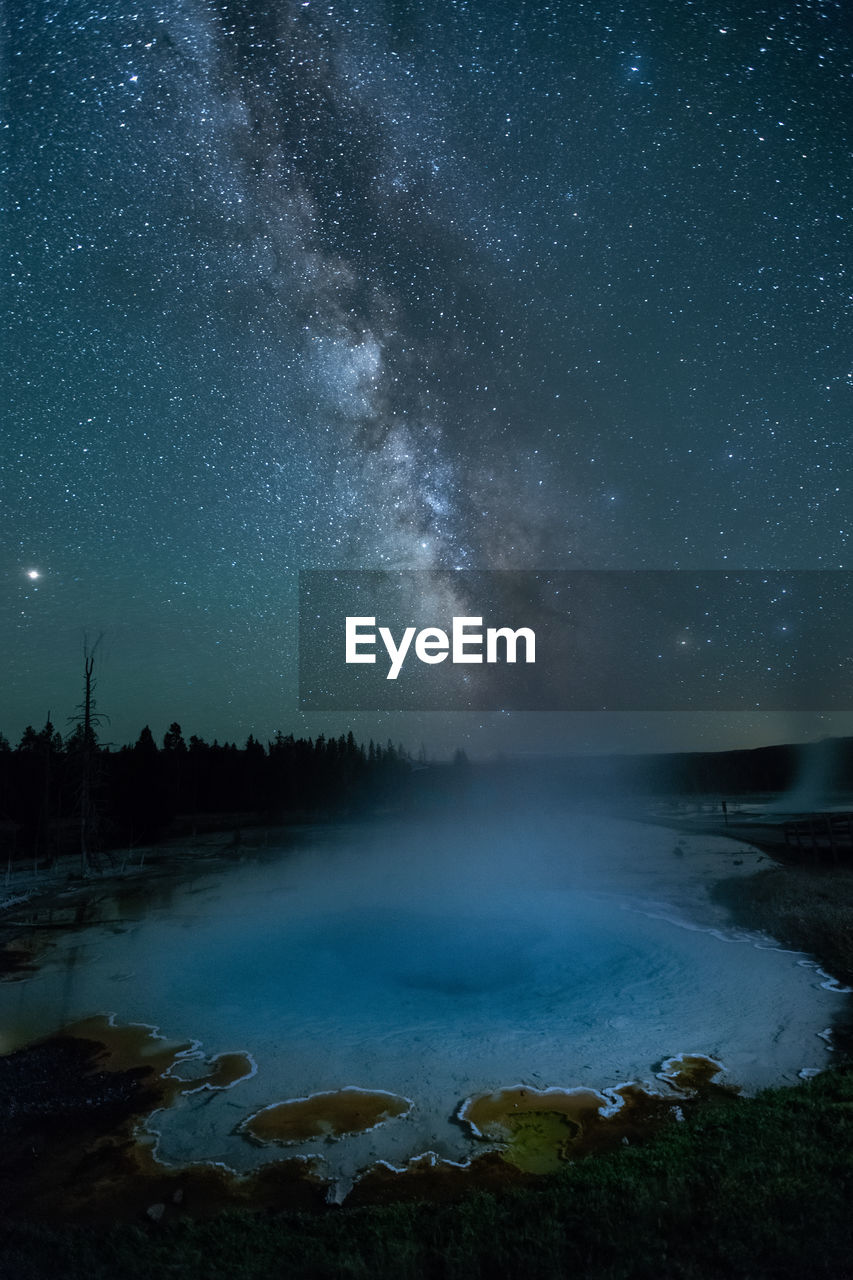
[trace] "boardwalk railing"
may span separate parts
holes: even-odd
[[[853,812],[813,814],[802,818],[788,820],[784,824],[784,835],[786,847],[793,850],[809,851],[816,855],[827,851],[836,860],[842,855],[848,858],[853,851]]]

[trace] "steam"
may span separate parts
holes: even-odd
[[[819,742],[800,744],[797,748],[797,761],[792,786],[772,805],[768,806],[768,811],[780,813],[813,813],[829,807],[838,788],[840,769],[842,763],[838,740],[827,738]]]

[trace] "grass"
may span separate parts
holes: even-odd
[[[814,954],[828,971],[848,985],[853,985],[853,871],[846,868],[828,867],[777,866],[747,878],[720,881],[713,889],[713,896],[728,908],[736,923],[768,931],[782,943]]]
[[[713,1280],[736,1276],[759,1280],[853,1280],[853,1066],[842,1066],[794,1089],[768,1090],[756,1098],[711,1102],[643,1144],[583,1160],[528,1188],[496,1193],[474,1192],[451,1203],[402,1203],[313,1214],[225,1213],[209,1219],[117,1225],[108,1230],[56,1227],[16,1218],[0,1222],[0,1280],[146,1280],[172,1277],[188,1280],[484,1280]],[[740,924],[767,930],[785,944],[813,953],[833,975],[853,985],[853,871],[785,866],[719,885],[714,892]]]
[[[186,1280],[270,1280],[274,1277],[304,1277],[313,1280],[481,1280],[502,1277],[517,1280],[581,1277],[585,1280],[672,1280],[736,1276],[782,1280],[842,1279],[853,1274],[853,1070],[839,1068],[794,1089],[768,1090],[756,1098],[715,1102],[643,1145],[578,1162],[531,1188],[494,1195],[480,1192],[446,1204],[406,1203],[309,1215],[226,1214],[213,1219],[138,1226],[120,1225],[103,1232],[12,1221],[1,1224],[0,1273],[4,1280],[129,1280],[176,1277]]]

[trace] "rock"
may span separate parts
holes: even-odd
[[[164,1203],[156,1203],[149,1206],[146,1211],[147,1216],[154,1222],[158,1222],[162,1220],[166,1207]]]
[[[182,1188],[177,1188],[172,1195],[172,1202],[176,1205],[182,1205],[184,1197],[184,1192]]]

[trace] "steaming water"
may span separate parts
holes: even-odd
[[[766,939],[731,931],[706,892],[716,877],[753,872],[757,853],[716,837],[677,838],[669,831],[620,821],[516,821],[415,827],[393,825],[308,831],[287,851],[248,851],[244,861],[117,896],[99,924],[57,934],[45,963],[29,981],[0,984],[0,1022],[8,1048],[92,1013],[113,1012],[118,1021],[156,1024],[169,1039],[199,1038],[208,1054],[247,1049],[258,1064],[257,1075],[222,1093],[190,1095],[154,1119],[162,1160],[219,1160],[238,1170],[284,1154],[320,1153],[334,1176],[348,1177],[377,1157],[396,1163],[427,1149],[457,1160],[471,1154],[472,1142],[450,1118],[465,1096],[514,1084],[607,1087],[629,1079],[650,1080],[661,1059],[680,1052],[707,1054],[725,1063],[731,1079],[749,1089],[796,1078],[801,1069],[826,1066],[828,1049],[821,1035],[843,998],[822,988],[820,973]],[[338,1142],[258,1150],[232,1131],[242,1118],[269,1103],[351,1085],[403,1094],[415,1103],[410,1116]]]

